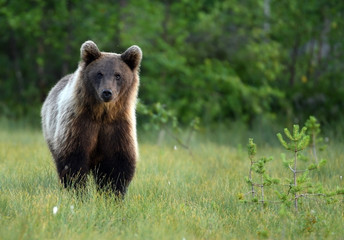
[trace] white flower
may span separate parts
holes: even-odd
[[[175,144],[174,149],[175,150],[177,150],[177,146]]]
[[[71,212],[74,213],[74,205],[71,205],[70,208]]]
[[[340,176],[340,180],[342,180],[342,178],[344,177]]]
[[[168,183],[169,186],[171,184],[169,180]]]
[[[56,206],[54,206],[53,209],[53,214],[56,215],[58,211],[58,207]]]

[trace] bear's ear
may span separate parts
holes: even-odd
[[[85,61],[86,66],[101,56],[101,52],[99,50],[97,46],[94,42],[89,40],[89,41],[84,42],[81,47],[81,58],[84,63]]]
[[[141,62],[142,56],[142,52],[140,48],[138,46],[134,45],[129,48],[123,53],[121,55],[122,60],[129,66],[131,70],[137,70]]]

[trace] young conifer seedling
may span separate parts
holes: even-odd
[[[310,146],[314,160],[314,161],[316,163],[309,167],[315,168],[319,168],[326,163],[326,160],[324,159],[318,160],[317,150],[317,146],[323,142],[323,140],[319,135],[321,131],[320,128],[320,124],[314,116],[310,116],[306,122],[305,125],[307,128],[307,133],[310,137]],[[325,146],[326,145],[322,145],[319,149],[320,151],[324,150]]]
[[[282,134],[278,133],[277,136],[280,142],[285,148],[293,153],[293,158],[290,160],[286,160],[285,163],[292,172],[294,177],[290,181],[290,186],[289,192],[294,194],[294,205],[297,212],[298,209],[298,198],[311,195],[322,195],[322,189],[321,185],[314,185],[308,176],[310,170],[317,169],[311,165],[304,169],[299,169],[298,163],[298,159],[301,151],[305,149],[308,145],[310,141],[310,136],[306,134],[307,128],[303,127],[300,132],[299,125],[293,125],[293,135],[287,128],[283,129],[285,134],[289,140],[289,142],[287,142],[283,139]],[[302,176],[298,176],[301,172]]]
[[[248,153],[250,161],[249,177],[248,177],[247,181],[250,186],[251,184],[251,190],[252,198],[256,197],[255,196],[255,191],[253,182],[252,177],[253,164],[255,163],[254,158],[256,154],[256,145],[253,141],[253,138],[249,138],[249,143],[247,147],[248,149]]]
[[[305,125],[307,128],[307,132],[310,137],[310,145],[312,149],[313,156],[316,164],[318,164],[318,159],[316,151],[316,140],[317,136],[320,132],[320,125],[317,121],[315,117],[311,116],[310,116],[308,120],[306,121]]]
[[[272,160],[272,158],[263,157],[258,160],[254,159],[257,151],[256,144],[254,143],[252,138],[249,139],[248,148],[248,153],[250,161],[249,177],[246,177],[246,181],[249,185],[251,189],[249,193],[252,195],[251,202],[260,203],[261,203],[265,206],[268,202],[265,196],[264,191],[264,187],[266,186],[270,186],[273,184],[278,184],[279,180],[273,178],[266,173],[266,163]],[[257,179],[259,180],[255,181],[253,177],[253,173],[255,173],[258,175]],[[258,195],[257,194],[258,192],[255,187],[261,188],[260,189],[260,200]]]
[[[318,169],[327,162],[322,159],[317,162],[316,151],[316,143],[321,142],[321,138],[317,137],[320,132],[320,125],[314,117],[310,117],[306,124],[308,127],[303,127],[300,132],[300,127],[294,124],[292,134],[287,128],[283,129],[288,141],[284,140],[282,134],[278,133],[277,136],[280,142],[287,150],[292,152],[293,156],[289,161],[283,153],[282,158],[285,167],[291,171],[293,177],[287,180],[287,186],[289,187],[288,192],[276,190],[276,193],[280,200],[278,201],[271,201],[265,195],[264,187],[279,183],[279,179],[275,179],[266,174],[266,163],[273,158],[269,158],[263,157],[258,160],[255,159],[257,151],[257,146],[250,137],[247,149],[250,162],[249,175],[245,178],[251,190],[247,193],[251,196],[249,200],[244,200],[244,194],[239,194],[239,199],[245,202],[262,203],[264,207],[267,203],[283,203],[282,207],[289,206],[293,203],[297,212],[298,210],[298,199],[309,196],[320,196],[325,197],[328,202],[334,202],[333,196],[344,195],[344,187],[339,187],[334,191],[325,193],[320,183],[314,183],[309,176],[309,172],[312,170]],[[307,161],[310,159],[306,156],[302,155],[301,152],[306,149],[310,142],[314,160],[310,165],[301,165],[300,160]],[[293,198],[290,198],[290,194],[292,194]],[[342,176],[340,176],[340,180],[342,180]],[[284,186],[283,184],[278,186]]]

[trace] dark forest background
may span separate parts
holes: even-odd
[[[101,50],[120,53],[133,44],[140,45],[144,55],[141,71],[140,101],[148,107],[158,102],[175,114],[181,123],[186,124],[198,116],[203,124],[216,124],[222,122],[239,121],[249,125],[258,119],[267,119],[282,122],[302,121],[312,114],[324,123],[337,123],[344,119],[344,1],[332,0],[199,0],[165,1],[131,0],[110,1],[26,0],[0,0],[0,116],[9,119],[28,119],[38,123],[40,108],[50,88],[63,76],[77,69],[81,44],[88,39],[95,41]]]

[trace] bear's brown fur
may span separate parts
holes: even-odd
[[[86,176],[90,171],[95,176],[96,182],[100,188],[110,186],[115,193],[124,195],[128,186],[134,175],[138,149],[137,145],[135,109],[139,83],[139,68],[142,56],[141,48],[134,46],[130,47],[122,54],[101,52],[93,41],[86,41],[81,47],[81,59],[78,69],[72,74],[65,76],[52,88],[43,105],[41,113],[42,117],[42,127],[44,136],[54,159],[59,177],[65,187],[84,185]]]

